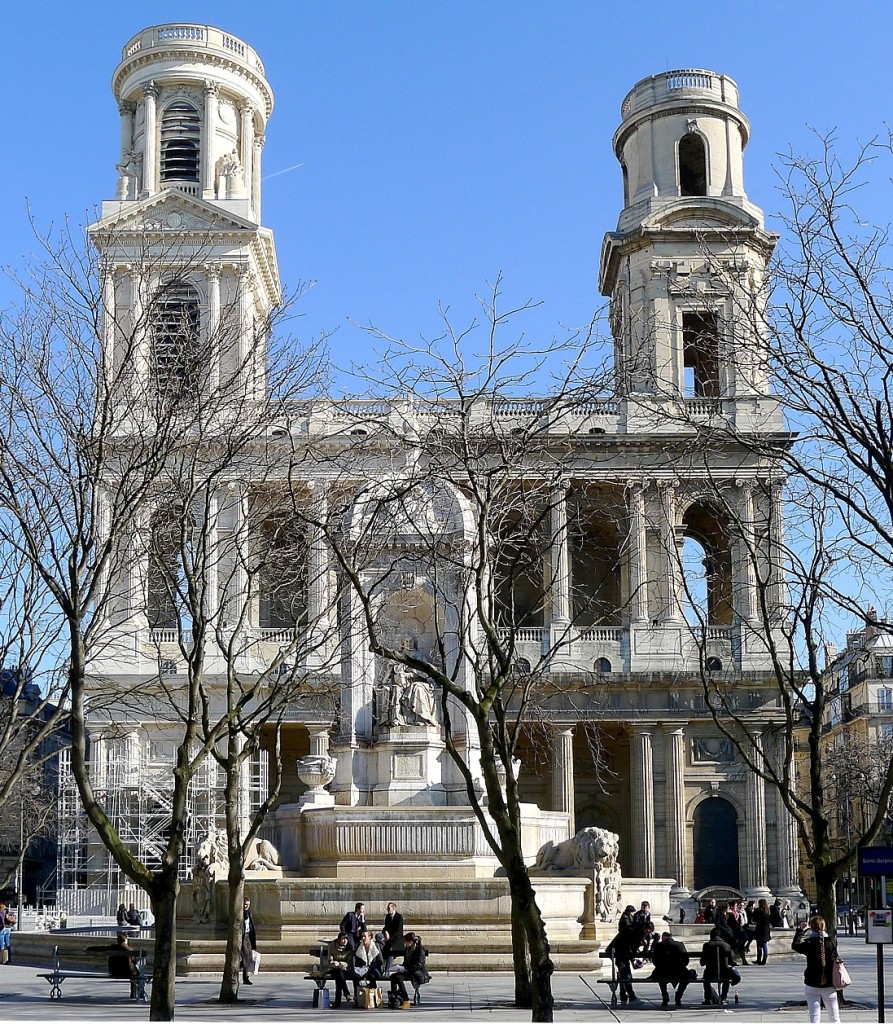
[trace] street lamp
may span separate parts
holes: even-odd
[[[20,791],[20,834],[19,857],[16,875],[16,893],[18,914],[21,928],[22,894],[22,878],[25,855],[24,832],[24,821],[25,799],[26,795],[36,797],[41,791],[41,787],[34,783],[31,787],[21,786]]]

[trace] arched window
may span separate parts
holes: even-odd
[[[601,674],[612,673],[612,666],[610,660],[605,657],[601,657],[596,660],[594,667],[596,673]]]
[[[706,148],[703,140],[697,133],[691,132],[682,137],[678,147],[680,196],[707,196]]]
[[[162,113],[160,128],[160,182],[199,182],[199,173],[201,119],[198,111],[189,103],[182,101],[175,101],[167,106]]]
[[[731,625],[733,617],[732,598],[732,563],[729,525],[725,517],[708,503],[697,502],[687,509],[683,517],[682,582],[682,598],[685,605],[685,618],[693,626],[716,625]]]
[[[155,297],[153,313],[153,368],[158,394],[167,401],[175,401],[184,397],[194,397],[198,394],[203,376],[207,371],[208,363],[200,338],[200,309],[198,292],[187,280],[175,279],[165,284]]]

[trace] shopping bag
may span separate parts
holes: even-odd
[[[841,959],[837,959],[834,963],[832,971],[832,979],[833,987],[838,991],[843,989],[851,984],[851,978],[845,964]]]
[[[261,955],[259,951],[253,949],[252,954],[252,973],[256,976],[259,972],[261,959]]]

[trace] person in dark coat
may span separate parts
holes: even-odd
[[[700,963],[704,968],[703,976],[704,998],[702,1005],[707,1005],[727,1002],[729,988],[731,984],[737,984],[741,977],[735,969],[736,961],[731,946],[722,939],[719,928],[715,927],[710,932],[709,941],[703,945]],[[719,990],[718,1000],[712,987],[712,983],[717,983]]]
[[[355,911],[346,913],[342,919],[339,926],[339,932],[344,932],[349,936],[354,950],[358,946],[361,933],[366,929],[365,910],[365,905],[361,901],[355,904]]]
[[[757,957],[755,963],[759,965],[766,965],[768,956],[768,946],[771,936],[771,913],[766,899],[760,899],[754,912],[752,918],[754,930],[753,936],[757,951]]]
[[[401,968],[390,975],[390,996],[389,1001],[393,1006],[398,1000],[404,1004],[410,1002],[405,983],[407,979],[415,986],[425,984],[431,979],[426,964],[427,952],[423,946],[421,936],[412,932],[408,932],[403,939],[404,958]]]
[[[337,938],[328,944],[329,966],[326,976],[332,978],[335,982],[335,1000],[333,1004],[335,1008],[340,1007],[343,998],[349,1002],[352,998],[347,985],[347,978],[352,973],[354,951],[346,933],[340,932]]]
[[[782,910],[782,904],[780,898],[776,898],[769,910],[771,927],[779,928],[783,927]]]
[[[690,958],[685,946],[682,942],[673,939],[669,932],[664,932],[659,942],[655,943],[651,952],[651,959],[654,966],[651,978],[659,983],[663,1007],[669,1007],[668,984],[675,988],[675,1006],[682,1006],[682,996],[690,981],[688,966]]]
[[[385,964],[395,955],[395,951],[401,950],[403,946],[404,920],[403,915],[398,912],[395,902],[388,902],[382,930],[385,937],[385,942],[382,953]]]
[[[251,899],[245,896],[243,904],[243,937],[241,947],[241,967],[243,975],[243,982],[248,985],[253,984],[249,972],[253,962],[253,954],[257,947],[256,929],[250,909]]]
[[[622,1004],[639,1001],[632,987],[632,961],[639,945],[634,919],[634,907],[630,905],[626,908],[619,921],[619,931],[606,948],[606,952],[613,958],[620,992],[620,1000]]]
[[[137,967],[135,961],[138,955],[136,951],[129,945],[128,936],[123,932],[117,934],[117,943],[89,946],[85,948],[85,952],[108,952],[108,973],[111,978],[130,978],[130,999],[138,999],[137,982]]]
[[[798,925],[792,944],[792,949],[806,957],[806,968],[804,972],[804,982],[810,1022],[820,1022],[822,1003],[828,1010],[830,1024],[838,1024],[840,1020],[837,993],[833,985],[832,975],[834,962],[838,957],[838,950],[835,941],[827,935],[825,919],[816,914],[805,924]]]

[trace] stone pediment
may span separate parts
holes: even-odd
[[[135,202],[122,203],[118,211],[104,217],[89,228],[91,233],[113,232],[117,234],[131,232],[174,232],[190,234],[258,232],[257,224],[227,212],[212,203],[176,190],[168,189],[146,199]]]

